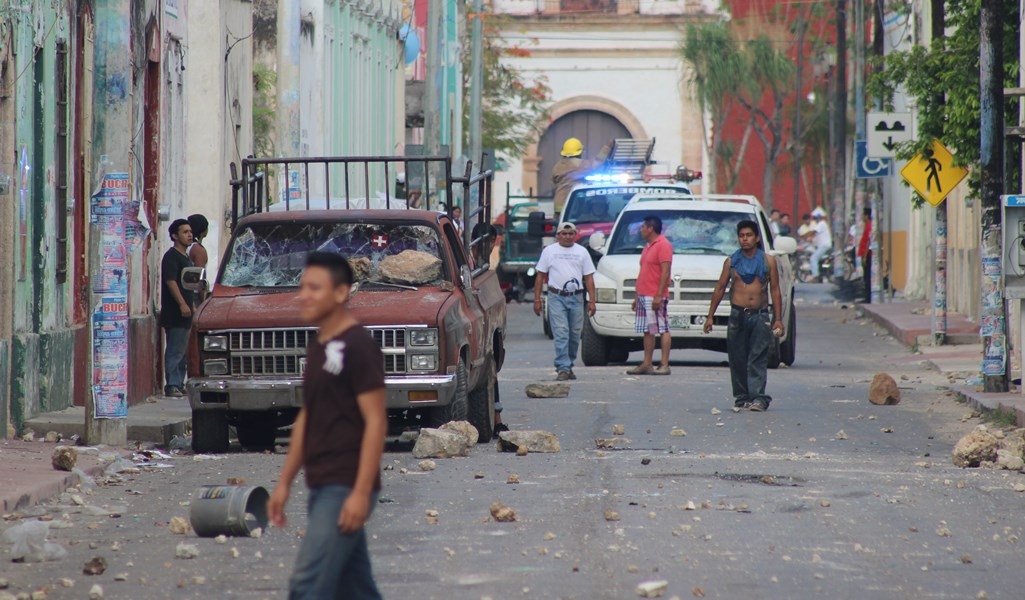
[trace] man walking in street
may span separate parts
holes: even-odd
[[[706,334],[711,332],[714,314],[725,294],[727,285],[731,285],[731,307],[727,332],[727,348],[735,407],[761,412],[768,409],[771,399],[765,392],[769,350],[773,335],[783,336],[784,329],[781,319],[782,303],[775,257],[766,254],[760,247],[761,242],[757,224],[750,220],[742,220],[737,225],[739,249],[724,261],[723,269],[714,291],[703,330]],[[772,322],[770,330],[770,311]]]
[[[831,232],[829,226],[825,220],[825,211],[820,207],[816,207],[811,214],[814,220],[812,227],[814,234],[812,243],[814,250],[810,258],[811,275],[813,279],[821,281],[820,262],[827,253],[832,251],[832,241]]]
[[[640,234],[647,243],[641,254],[639,271],[636,283],[636,296],[632,304],[635,315],[635,331],[643,334],[643,344],[644,356],[641,364],[627,371],[628,374],[641,375],[669,375],[671,371],[669,363],[671,340],[667,311],[668,307],[669,284],[673,255],[672,245],[662,234],[662,221],[657,215],[645,216],[640,227]],[[660,335],[660,365],[656,367],[652,366],[656,335]]]
[[[542,287],[545,282],[548,286],[548,318],[555,345],[555,366],[558,381],[575,380],[576,376],[572,369],[578,350],[583,327],[585,301],[583,295],[586,290],[587,296],[586,307],[588,315],[595,315],[594,264],[587,250],[575,243],[577,228],[573,223],[563,222],[558,226],[556,234],[557,242],[544,248],[536,266],[534,313],[540,316],[542,311]]]
[[[857,249],[857,256],[861,261],[863,273],[864,295],[864,303],[871,303],[871,262],[872,258],[871,241],[873,227],[872,222],[872,210],[869,206],[863,209],[862,218],[863,227],[862,232]]]
[[[177,219],[171,223],[168,229],[173,245],[163,256],[161,264],[161,301],[159,324],[165,331],[165,348],[164,355],[165,381],[164,396],[184,397],[184,382],[186,375],[186,351],[192,320],[192,313],[195,302],[193,293],[181,286],[181,270],[194,265],[188,256],[188,249],[193,241],[192,229],[187,219]]]
[[[379,473],[387,428],[383,355],[378,345],[346,308],[354,276],[346,258],[336,253],[314,252],[309,255],[300,283],[298,299],[301,318],[319,328],[307,348],[307,367],[303,380],[303,404],[292,430],[289,447],[277,484],[267,506],[271,523],[278,528],[286,525],[285,507],[293,480],[302,467],[309,490],[306,531],[289,584],[289,600],[352,599],[381,599],[372,572],[364,526],[374,508],[381,485]]]

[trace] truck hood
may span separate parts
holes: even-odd
[[[194,322],[202,330],[269,328],[276,327],[303,327],[309,325],[301,320],[299,313],[298,290],[278,291],[259,291],[247,289],[219,287],[217,293],[202,305]],[[368,326],[400,323],[420,323],[431,325],[436,323],[441,310],[453,293],[435,288],[420,287],[419,291],[405,290],[360,290],[349,299],[348,308],[361,324]]]
[[[721,273],[724,261],[727,257],[719,255],[674,255],[671,272],[671,276],[674,280],[678,279],[695,280],[718,280]],[[602,257],[598,264],[595,279],[595,287],[619,287],[624,280],[638,278],[640,255],[612,255]]]

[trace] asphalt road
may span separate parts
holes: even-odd
[[[1025,524],[1025,494],[1013,491],[1024,475],[954,468],[949,457],[953,442],[980,422],[943,390],[944,379],[904,348],[825,294],[826,286],[802,286],[798,306],[799,348],[795,366],[770,372],[768,389],[775,399],[768,413],[732,412],[725,355],[702,351],[673,352],[671,377],[627,377],[625,365],[578,369],[568,399],[528,399],[522,391],[527,383],[553,378],[551,345],[527,304],[509,305],[509,354],[500,376],[506,421],[513,429],[544,429],[559,435],[562,453],[519,456],[480,444],[468,458],[437,460],[436,470],[422,473],[407,448],[387,452],[383,496],[369,525],[375,572],[385,598],[438,599],[635,599],[637,584],[655,579],[669,582],[664,598],[1022,598],[1022,529]],[[123,505],[120,518],[88,516],[67,497],[43,508],[72,527],[52,530],[50,539],[66,547],[70,556],[55,563],[0,564],[14,594],[50,586],[47,598],[85,598],[92,583],[102,584],[106,598],[282,598],[304,525],[302,486],[294,487],[288,529],[267,531],[261,538],[230,538],[226,543],[169,534],[166,523],[174,516],[188,517],[188,500],[194,488],[236,477],[272,488],[282,455],[233,453],[212,461],[184,455],[165,462],[174,466],[128,476],[122,485],[101,487],[82,497],[88,505]],[[879,407],[866,402],[868,383],[877,370],[897,377],[904,397],[899,406]],[[613,424],[623,424],[628,442],[613,450],[598,450],[594,438],[611,438]],[[489,518],[489,505],[497,500],[517,511],[518,522],[498,523]],[[83,576],[81,565],[94,556],[103,556],[109,564],[104,575]],[[175,546],[183,541],[196,544],[201,554],[192,560],[175,559]],[[74,588],[61,587],[60,578],[74,580]],[[686,436],[671,436],[673,427],[685,429]],[[619,520],[606,520],[606,511],[618,512]],[[425,514],[437,510],[436,524]],[[515,473],[520,484],[505,483]]]

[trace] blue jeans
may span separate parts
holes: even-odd
[[[831,246],[825,245],[824,246],[820,246],[815,249],[810,258],[811,273],[812,277],[820,277],[820,262],[832,248]]]
[[[766,394],[767,372],[769,345],[772,341],[773,334],[769,325],[770,312],[765,310],[751,314],[745,314],[740,310],[733,308],[730,313],[727,332],[727,346],[734,402],[737,406],[760,400],[764,402],[767,408],[772,398]]]
[[[554,341],[556,354],[554,364],[556,371],[570,371],[577,355],[583,327],[584,311],[584,295],[563,296],[549,293],[548,298],[548,318]]]
[[[351,492],[351,487],[339,485],[328,485],[310,488],[306,534],[301,545],[289,584],[289,600],[378,600],[382,598],[373,578],[367,544],[365,527],[352,534],[342,534],[337,524],[343,504]],[[377,501],[377,493],[371,495],[371,511]]]
[[[164,328],[166,337],[164,359],[166,386],[184,389],[184,382],[186,374],[186,352],[190,328]]]

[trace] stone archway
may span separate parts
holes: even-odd
[[[582,111],[593,111],[605,114],[619,122],[633,139],[646,139],[648,135],[640,121],[631,111],[621,104],[603,97],[590,95],[582,95],[562,100],[552,105],[547,114],[549,126],[558,120],[572,113]],[[540,191],[543,187],[540,171],[542,159],[539,153],[538,142],[533,142],[527,149],[522,158],[523,171],[522,176],[522,189]]]

